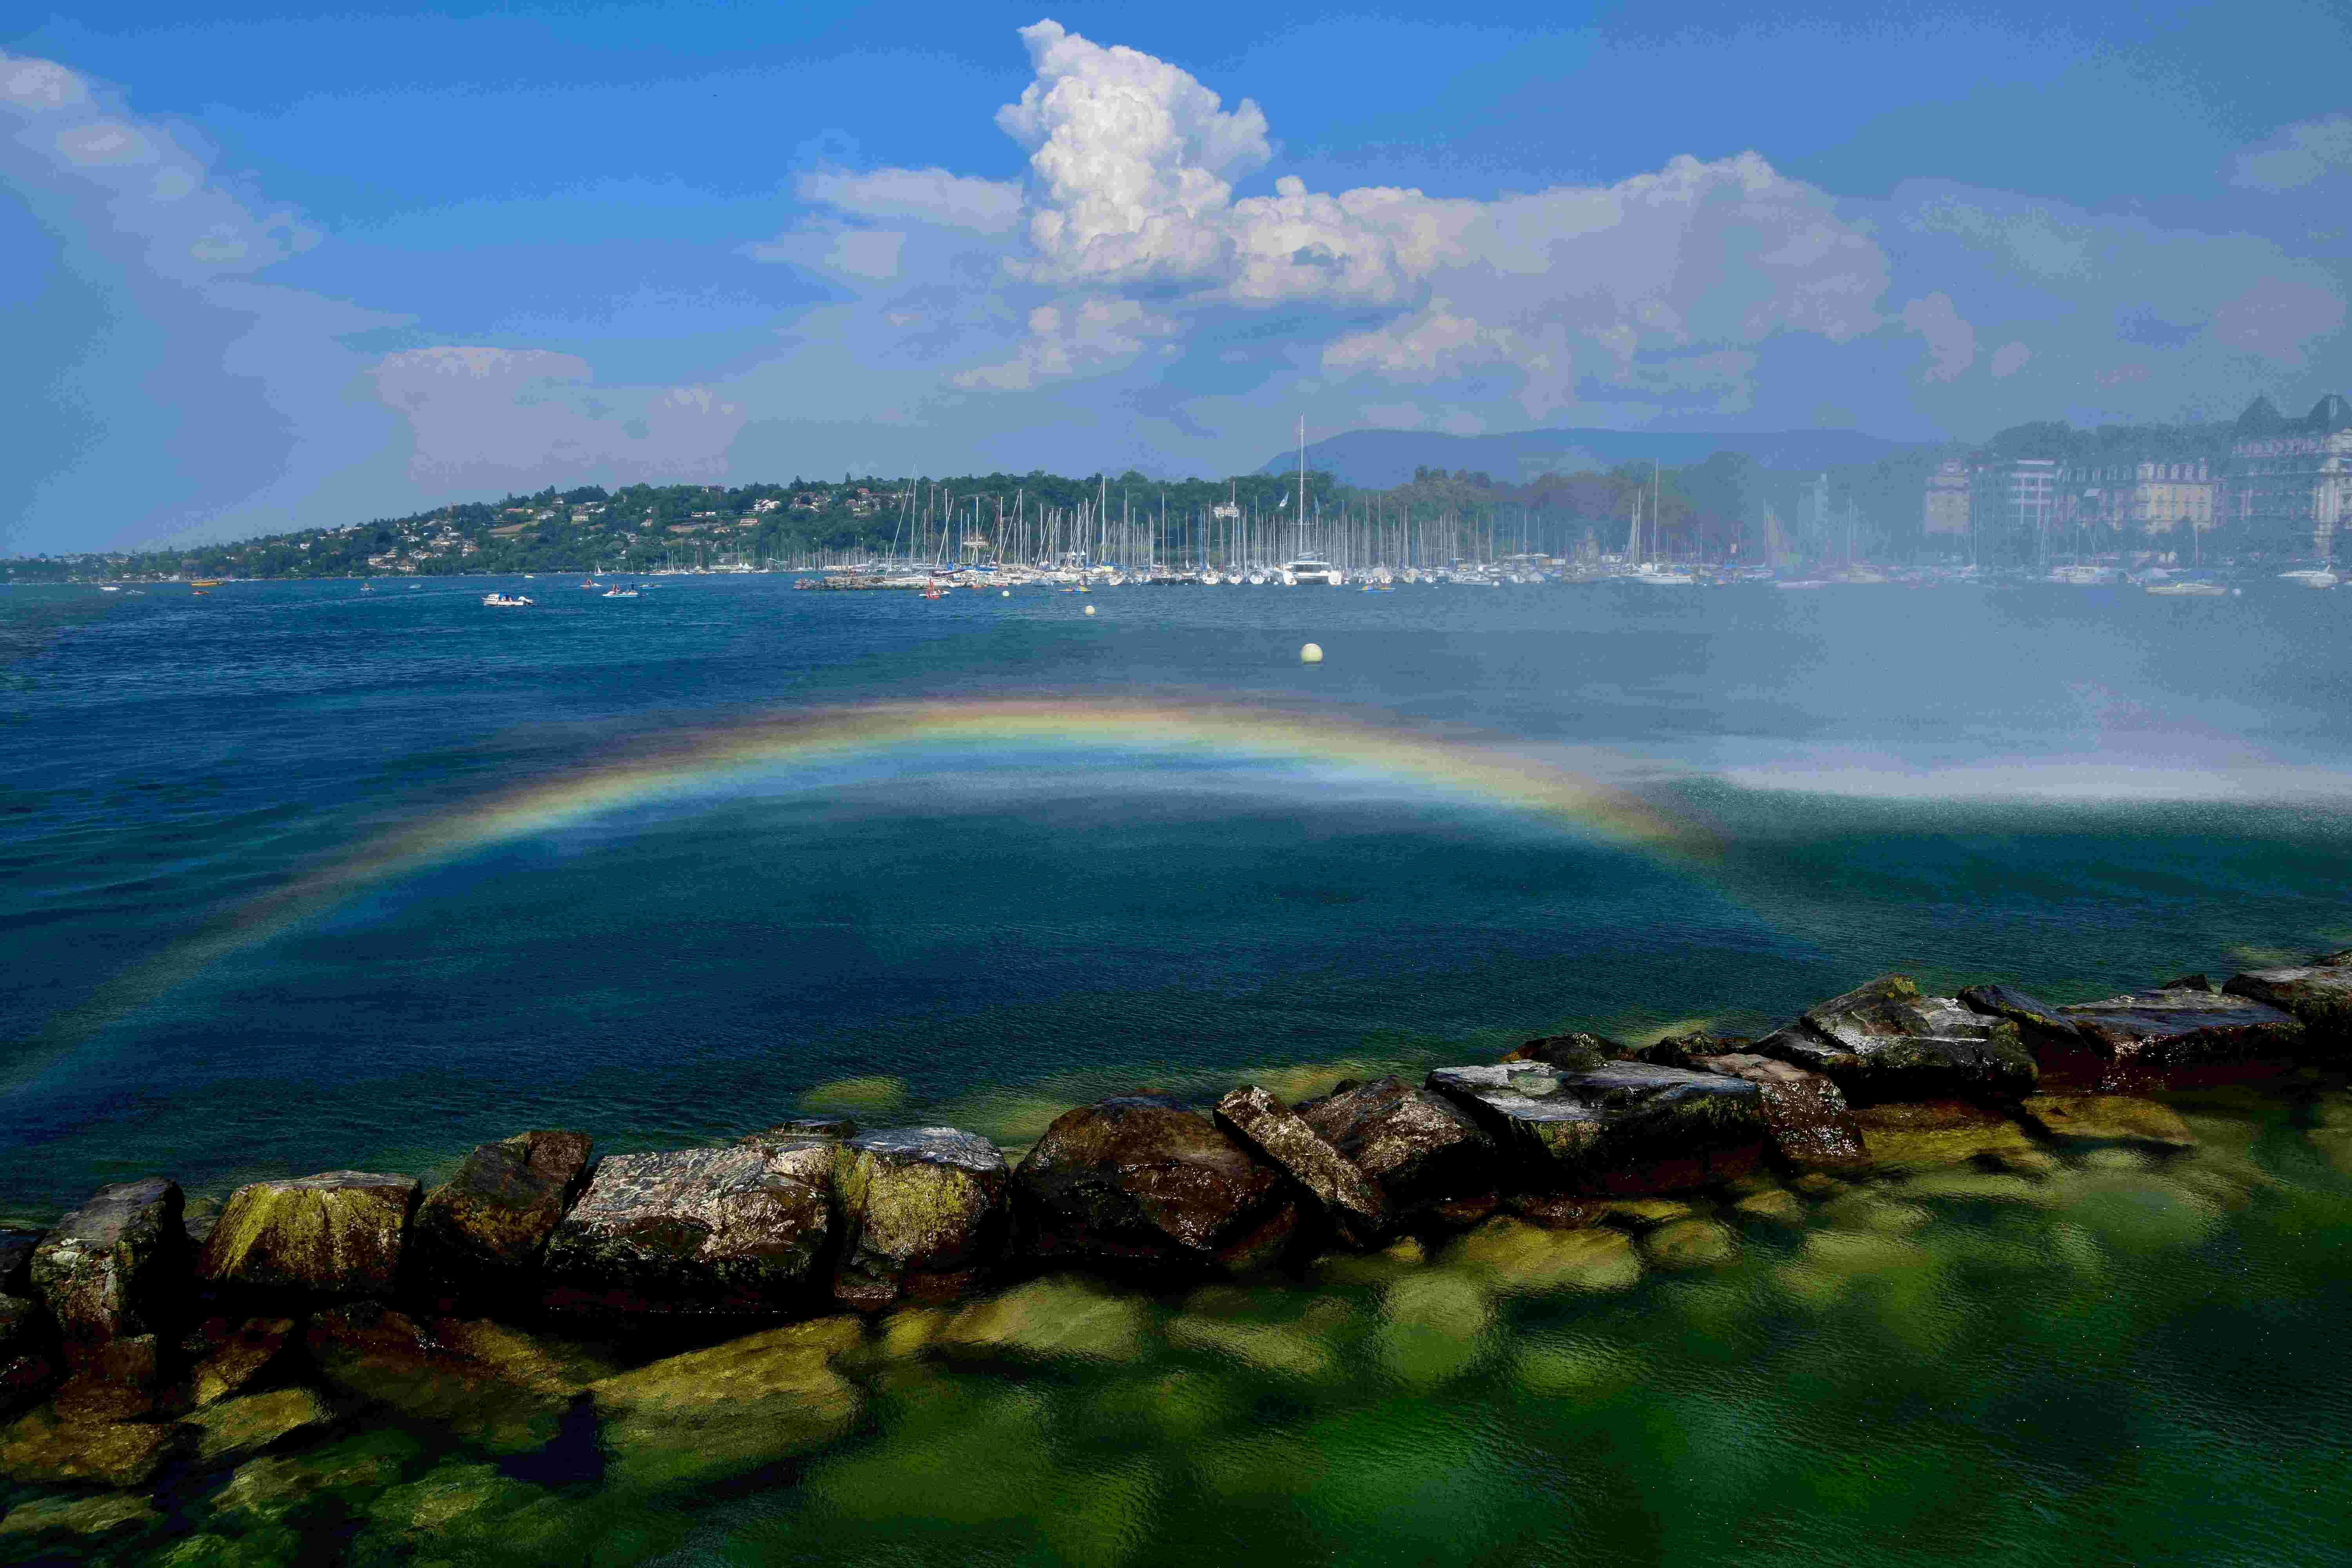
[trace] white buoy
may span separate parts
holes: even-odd
[[[1001,590],[1002,596],[1010,597],[1010,592],[1008,588],[1007,590]]]
[[[1084,614],[1089,616],[1095,616],[1096,612],[1095,606],[1089,605],[1084,607]]]
[[[1303,663],[1320,663],[1323,658],[1323,651],[1318,644],[1310,642],[1302,646],[1299,656]]]

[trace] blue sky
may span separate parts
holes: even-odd
[[[1259,6],[480,5],[422,18],[363,0],[340,6],[118,4],[0,37],[0,306],[7,321],[0,548],[46,552],[330,523],[541,485],[982,468],[1220,472],[1255,467],[1304,416],[1311,427],[1777,429],[1830,423],[1900,437],[1975,437],[2027,418],[2163,420],[2352,388],[2352,118],[2345,112],[2352,16],[2338,5],[1890,8],[1387,6],[1376,14],[1275,15]]]

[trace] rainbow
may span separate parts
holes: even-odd
[[[916,759],[963,748],[1046,754],[1092,752],[1339,767],[1402,782],[1419,794],[1515,810],[1649,852],[1686,859],[1706,858],[1704,837],[1619,789],[1476,740],[1444,738],[1353,717],[1188,702],[1041,699],[918,702],[803,710],[694,730],[631,736],[588,770],[496,792],[385,835],[230,911],[205,931],[106,984],[99,994],[42,1031],[60,1047],[181,984],[220,959],[322,915],[367,889],[478,851],[628,807],[704,793],[733,775],[909,754]]]

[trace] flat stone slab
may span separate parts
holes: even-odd
[[[104,1186],[80,1207],[68,1214],[36,1247],[28,1269],[32,1288],[58,1327],[70,1357],[93,1352],[114,1338],[152,1332],[183,1290],[182,1281],[174,1278],[185,1257],[184,1199],[179,1185],[165,1177],[152,1177]]]
[[[548,1304],[560,1309],[637,1314],[773,1312],[801,1295],[830,1232],[830,1191],[838,1146],[828,1140],[800,1140],[765,1148],[733,1147],[612,1155],[599,1164],[585,1192],[555,1230],[542,1263]]]
[[[559,1130],[535,1130],[473,1149],[448,1182],[428,1194],[415,1214],[411,1240],[412,1266],[420,1282],[461,1295],[519,1290],[535,1268],[556,1227],[586,1184],[593,1142],[586,1133]]]
[[[1573,1032],[1564,1035],[1540,1037],[1525,1042],[1501,1058],[1507,1061],[1528,1061],[1545,1064],[1565,1070],[1589,1070],[1614,1061],[1629,1059],[1634,1055],[1631,1047],[1611,1038],[1585,1032]],[[1677,1061],[1667,1065],[1683,1065]]]
[[[1775,1158],[1791,1170],[1840,1172],[1865,1168],[1871,1162],[1862,1132],[1838,1086],[1824,1075],[1779,1060],[1749,1053],[1735,1052],[1690,1058],[1692,1069],[1744,1079],[1759,1086],[1763,1116]]]
[[[2352,1044],[2352,949],[2315,958],[2307,964],[2241,973],[2221,987],[2228,994],[2284,1011],[2304,1023],[2313,1045],[2323,1047],[2333,1056]]]
[[[961,1293],[985,1267],[999,1260],[1008,1235],[1011,1173],[1000,1150],[985,1138],[948,1127],[879,1131],[855,1136],[844,1147],[837,1170],[844,1239],[834,1288],[836,1300],[864,1310],[880,1310],[906,1293],[938,1300]]]
[[[1393,1075],[1301,1103],[1296,1112],[1313,1132],[1378,1184],[1391,1213],[1401,1219],[1467,1200],[1472,1207],[1492,1208],[1499,1176],[1497,1144],[1469,1115],[1446,1099]]]
[[[1634,1195],[1706,1184],[1751,1171],[1759,1161],[1766,1132],[1759,1087],[1742,1079],[1642,1063],[1621,1062],[1586,1072],[1563,1072],[1541,1063],[1505,1062],[1488,1066],[1439,1068],[1429,1074],[1428,1089],[1444,1096],[1480,1122],[1502,1145],[1519,1180],[1540,1188]]]
[[[1954,998],[1924,996],[1907,976],[1886,975],[1809,1009],[1790,1024],[1754,1043],[1751,1053],[1790,1062],[1830,1078],[1853,1105],[1953,1097],[2011,1101],[2033,1090],[2038,1079],[2038,1065],[2010,1018],[1979,1014]]]
[[[2105,1067],[2097,1085],[2101,1089],[2192,1086],[2283,1068],[2305,1055],[2305,1026],[2288,1012],[2241,995],[2184,988],[2137,993],[2060,1008],[2060,1015],[2074,1024]]]
[[[1318,1200],[1344,1238],[1357,1245],[1369,1245],[1386,1228],[1390,1216],[1388,1202],[1378,1185],[1348,1160],[1301,1117],[1262,1088],[1248,1085],[1225,1094],[1213,1111],[1218,1124],[1229,1134],[1245,1142],[1266,1161],[1281,1168]]]
[[[331,1299],[389,1294],[397,1280],[412,1214],[423,1194],[417,1179],[400,1174],[337,1171],[299,1178],[251,1184],[234,1192],[199,1252],[196,1268],[199,1278],[214,1284],[260,1291],[287,1291]]]
[[[1151,1271],[1243,1270],[1272,1261],[1287,1246],[1299,1216],[1283,1175],[1202,1116],[1159,1096],[1118,1096],[1071,1110],[1054,1121],[1013,1174],[1035,1256]]]

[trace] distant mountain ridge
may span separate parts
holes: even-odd
[[[1567,428],[1466,436],[1422,431],[1370,429],[1347,432],[1307,444],[1307,464],[1357,487],[1384,489],[1412,480],[1417,467],[1484,472],[1498,479],[1521,484],[1549,472],[1606,470],[1622,463],[1656,461],[1672,467],[1697,463],[1719,449],[1743,453],[1767,469],[1806,469],[1872,463],[1892,456],[1931,448],[1940,443],[1897,441],[1851,430],[1822,429],[1767,433],[1640,432],[1590,428]],[[1258,472],[1276,475],[1296,468],[1296,448],[1269,459]]]

